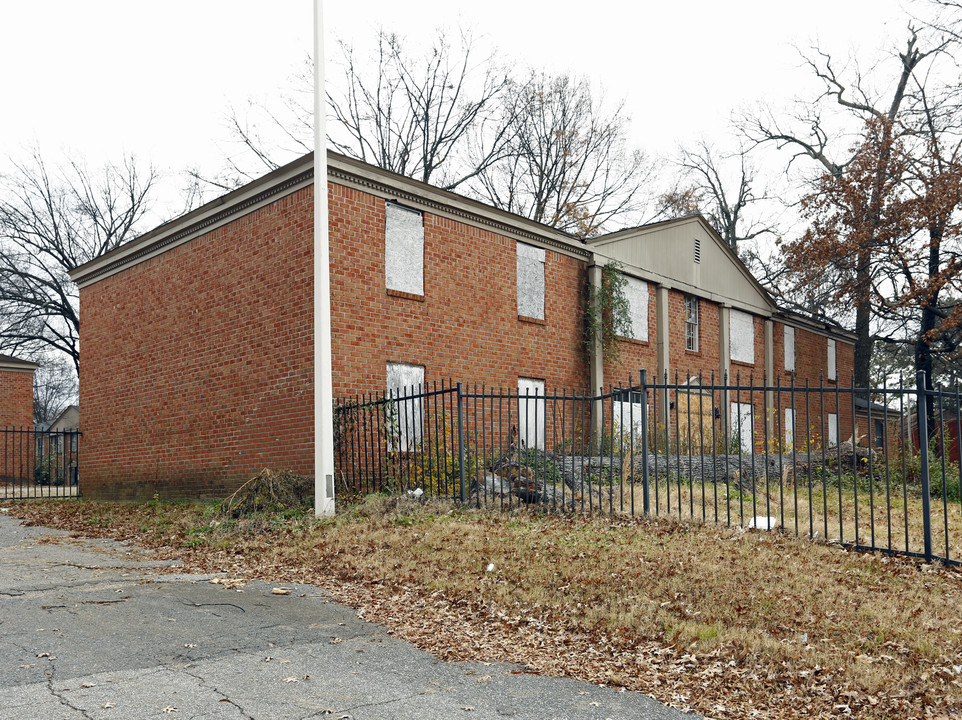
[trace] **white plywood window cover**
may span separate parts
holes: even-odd
[[[785,369],[789,371],[795,371],[795,328],[787,325],[784,325],[784,343],[785,365]]]
[[[838,443],[838,415],[834,413],[828,413],[828,447],[836,446]]]
[[[748,364],[754,364],[755,359],[754,330],[753,315],[733,308],[730,313],[729,327],[730,353],[731,360]]]
[[[828,380],[837,380],[836,346],[836,340],[829,338],[827,341],[827,358]]]
[[[730,423],[731,421],[730,433],[731,437],[738,440],[738,445],[743,452],[750,453],[753,447],[753,406],[749,403],[742,403],[734,402],[731,404]]]
[[[787,448],[791,448],[794,442],[795,422],[795,410],[787,408],[785,410],[784,430],[785,442]]]
[[[517,297],[518,315],[544,320],[545,292],[545,249],[518,242],[517,247]]]
[[[421,213],[392,203],[386,203],[385,255],[385,272],[387,289],[419,295],[424,295],[424,232],[423,217]]]
[[[390,440],[389,444],[392,449],[406,451],[415,447],[420,443],[422,430],[422,406],[420,397],[413,397],[424,391],[424,366],[401,363],[387,363],[386,388],[393,397],[398,398],[391,407],[385,421]]]
[[[526,378],[519,378],[518,382],[519,402],[519,439],[523,447],[534,447],[544,449],[545,431],[545,380]]]
[[[625,293],[629,303],[632,329],[631,334],[632,339],[643,341],[648,341],[649,288],[647,282],[636,278],[626,276],[626,282]]]
[[[647,398],[643,396],[641,392],[626,391],[615,393],[612,399],[612,415],[613,423],[621,436],[622,443],[631,442],[633,437],[636,443],[641,437],[643,419],[647,414]]]

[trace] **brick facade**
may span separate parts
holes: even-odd
[[[33,386],[35,365],[31,363],[23,369],[17,369],[0,367],[0,427],[25,429],[33,427]]]
[[[80,398],[84,413],[83,491],[87,497],[128,499],[161,496],[218,496],[263,467],[289,467],[300,472],[312,472],[313,455],[312,238],[312,196],[309,189],[297,191],[209,233],[81,290],[81,331],[83,339]]]
[[[105,258],[101,276],[80,283],[82,355],[80,393],[84,413],[83,494],[97,498],[201,497],[222,496],[265,466],[313,474],[313,185],[291,183],[293,189],[227,218],[211,215],[214,227],[153,255],[114,268]],[[518,232],[501,217],[487,217],[483,208],[447,208],[428,196],[418,208],[423,214],[424,293],[420,295],[386,290],[385,235],[387,187],[333,179],[328,184],[331,261],[333,383],[335,396],[343,398],[385,389],[388,362],[422,365],[426,383],[445,380],[517,390],[519,378],[543,379],[546,389],[586,390],[590,383],[583,320],[591,254],[574,239],[557,241],[558,232],[544,229],[545,275],[544,320],[518,317],[517,242],[539,243],[541,236],[518,218]],[[684,293],[667,291],[671,371],[719,376],[719,305],[700,298],[699,350],[686,352]],[[649,341],[622,341],[622,362],[605,367],[605,385],[634,381],[642,367],[653,377],[657,368],[656,285],[649,284]],[[797,375],[825,367],[825,336],[797,331]],[[765,366],[764,317],[754,317],[755,364],[732,363],[732,369],[760,383]],[[840,378],[851,369],[851,345],[838,341]],[[775,368],[783,367],[780,324],[775,323]]]

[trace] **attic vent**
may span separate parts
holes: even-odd
[[[701,248],[700,239],[696,237],[694,240],[694,263],[700,263],[701,259]]]

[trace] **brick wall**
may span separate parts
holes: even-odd
[[[33,428],[33,387],[34,375],[33,371],[4,370],[0,368],[0,427]]]
[[[223,227],[81,290],[82,356],[81,404],[84,409],[83,491],[88,497],[221,496],[264,466],[313,474],[312,190],[308,187],[233,221]],[[425,212],[425,291],[422,299],[389,295],[384,286],[384,199],[333,183],[329,190],[330,208],[334,393],[338,397],[385,388],[387,362],[424,364],[426,382],[446,380],[484,383],[516,390],[519,376],[544,379],[547,387],[587,388],[587,366],[581,330],[586,272],[584,263],[549,249],[546,254],[545,322],[518,320],[516,289],[516,244],[513,239]]]
[[[82,469],[84,495],[96,498],[150,498],[155,492],[163,496],[218,496],[264,466],[287,467],[304,472],[313,472],[312,322],[312,196],[309,189],[296,192],[190,242],[80,290],[82,349],[80,397],[84,415]]]
[[[206,234],[81,289],[82,376],[80,401],[84,410],[83,478],[85,496],[119,498],[222,496],[263,467],[287,468],[310,475],[313,471],[313,195],[310,186],[283,197]],[[329,184],[334,394],[340,398],[385,389],[387,363],[423,364],[427,383],[453,380],[516,391],[519,377],[542,379],[547,389],[585,390],[589,382],[583,328],[587,262],[550,249],[545,252],[545,321],[517,317],[516,241],[502,234],[429,212],[424,213],[424,294],[420,297],[386,291],[384,259],[385,199],[352,187],[333,183]],[[685,351],[684,295],[668,291],[671,368],[683,374],[718,371],[719,310],[715,303],[700,301],[699,352]],[[656,290],[650,286],[648,343],[622,341],[622,362],[606,367],[606,384],[636,380],[641,367],[653,376],[657,368]],[[798,331],[799,375],[825,368],[825,337]],[[760,382],[764,367],[764,320],[754,318],[755,364],[732,363],[732,370]],[[839,343],[839,376],[851,371],[851,347]],[[780,366],[781,326],[775,325],[776,369]]]
[[[330,195],[332,273],[334,390],[336,397],[385,388],[387,362],[399,362],[425,365],[425,382],[446,380],[482,383],[517,390],[519,377],[543,379],[547,388],[585,389],[588,382],[582,324],[587,273],[585,262],[548,249],[545,264],[545,322],[520,320],[517,313],[516,240],[480,228],[428,213],[424,214],[424,297],[390,295],[385,289],[384,246],[385,200],[349,187],[332,184]]]

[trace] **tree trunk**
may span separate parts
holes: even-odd
[[[870,377],[870,364],[872,356],[874,342],[871,331],[872,306],[869,292],[871,263],[871,250],[866,248],[859,251],[859,256],[857,270],[859,288],[856,309],[856,339],[854,351],[854,388],[869,388],[871,384]]]
[[[939,289],[932,284],[940,270],[940,249],[943,231],[941,225],[937,224],[929,228],[930,240],[928,263],[928,280],[932,289],[930,295],[924,299],[921,312],[919,333],[915,345],[915,372],[923,371],[925,375],[925,388],[929,390],[933,389],[933,374],[932,331],[936,329],[938,319],[934,308],[938,305]],[[930,396],[926,398],[925,413],[929,437],[934,437],[935,424],[934,399]]]

